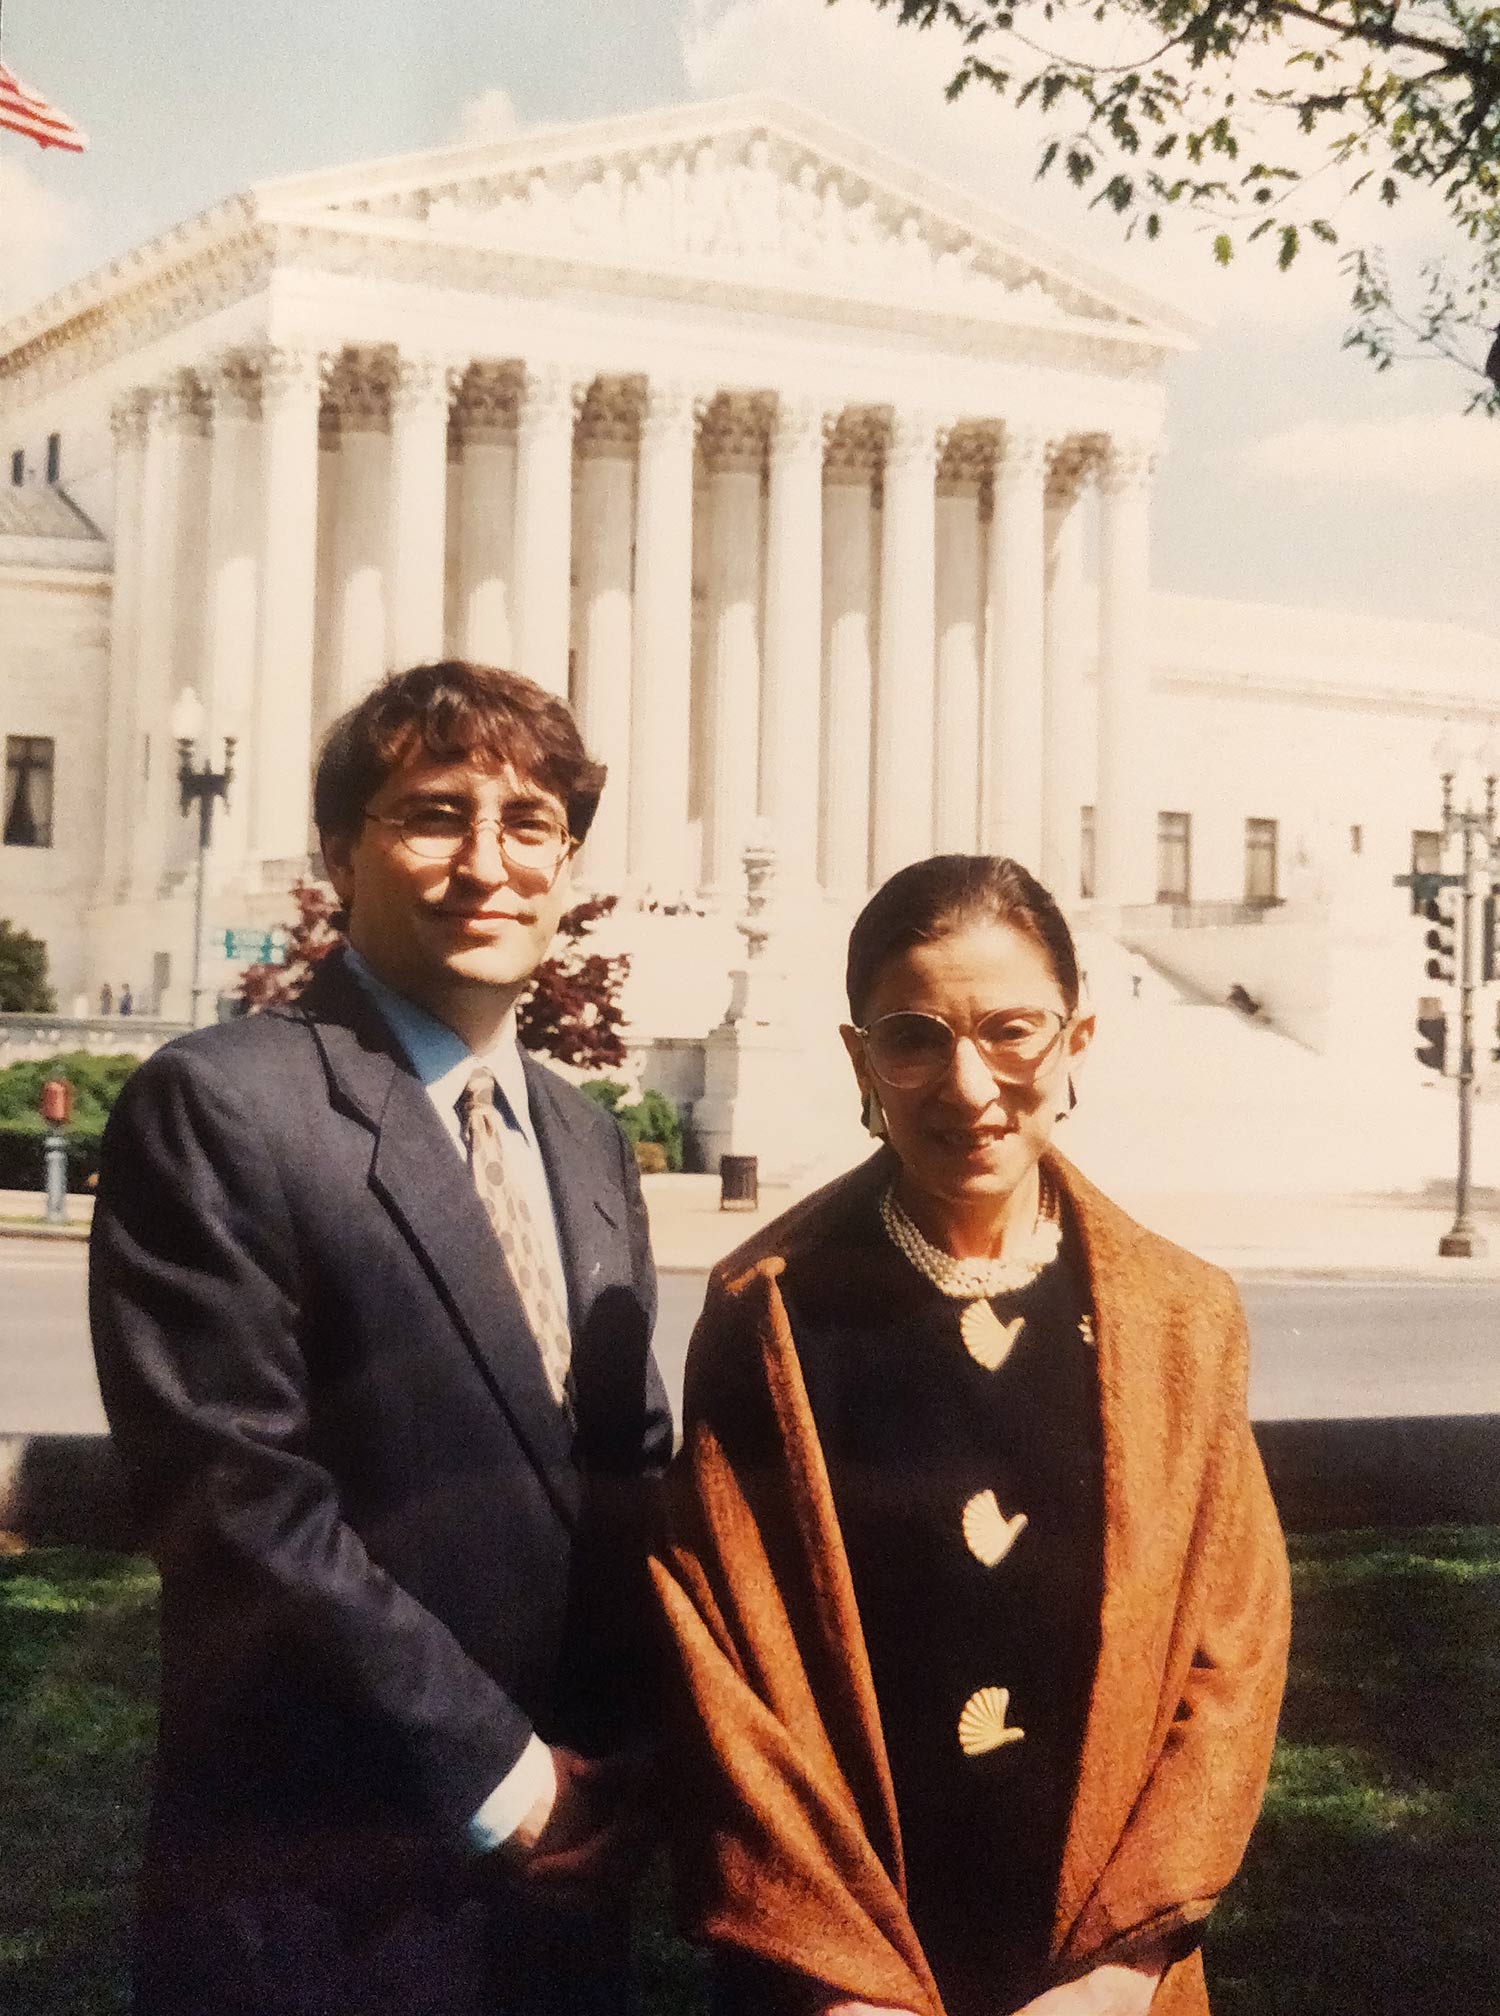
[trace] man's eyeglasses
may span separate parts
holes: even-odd
[[[554,876],[578,844],[563,825],[542,809],[520,808],[498,816],[475,816],[462,807],[438,803],[418,802],[397,815],[366,811],[364,817],[393,829],[411,855],[428,862],[452,862],[486,827],[495,831],[502,859],[515,872],[541,877]]]
[[[923,1012],[899,1011],[877,1018],[872,1024],[854,1031],[863,1041],[869,1069],[881,1083],[898,1090],[924,1090],[939,1082],[950,1070],[960,1035],[968,1034],[986,1066],[997,1082],[1017,1086],[1030,1084],[1052,1054],[1072,1018],[1053,1010],[1022,1008],[990,1011],[967,1031],[955,1030],[944,1018]]]

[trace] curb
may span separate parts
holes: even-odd
[[[60,1226],[50,1225],[39,1219],[36,1223],[16,1224],[0,1224],[0,1240],[15,1240],[49,1242],[87,1242],[91,1229],[88,1224],[70,1223]]]

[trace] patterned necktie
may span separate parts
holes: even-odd
[[[571,1355],[571,1339],[563,1296],[550,1258],[520,1188],[506,1177],[504,1137],[507,1129],[495,1102],[496,1080],[492,1072],[481,1065],[472,1072],[458,1103],[474,1184],[492,1224],[536,1341],[545,1376],[558,1404],[570,1412],[567,1386]]]

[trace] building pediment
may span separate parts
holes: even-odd
[[[880,151],[789,105],[754,98],[453,149],[353,171],[261,186],[256,193],[264,215],[291,224],[359,229],[360,223],[517,256],[700,280],[706,290],[779,287],[1024,324],[1083,324],[1130,339],[1176,347],[1196,333],[1186,318]]]

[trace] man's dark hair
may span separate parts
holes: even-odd
[[[592,823],[606,775],[605,767],[588,756],[567,703],[518,673],[453,659],[394,673],[333,723],[323,739],[314,782],[313,814],[319,834],[345,836],[356,830],[370,800],[387,778],[418,750],[439,763],[482,757],[497,765],[509,764],[518,775],[556,797],[566,808],[570,835],[581,842]]]
[[[846,983],[851,1019],[859,1025],[882,968],[891,958],[974,924],[1004,924],[1030,937],[1045,954],[1071,1014],[1078,1006],[1080,987],[1076,952],[1068,925],[1050,892],[1017,862],[1007,857],[948,853],[901,868],[874,893],[852,926],[848,949]]]

